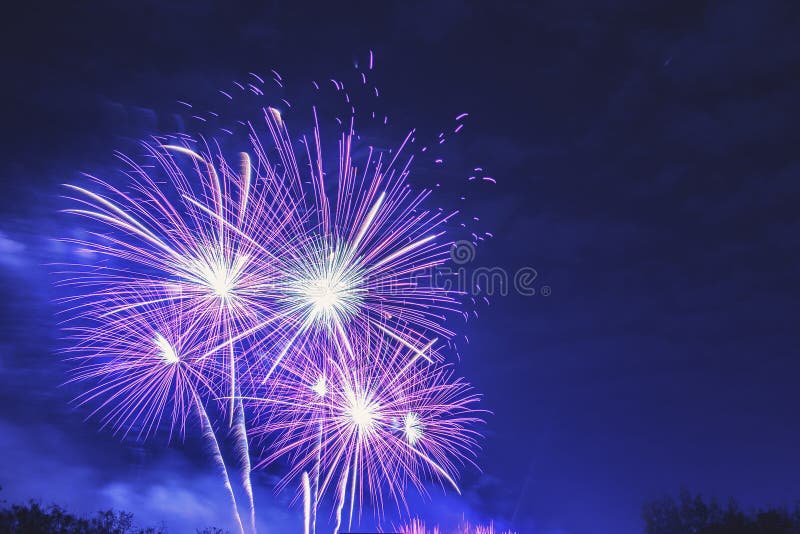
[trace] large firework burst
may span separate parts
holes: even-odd
[[[300,337],[322,331],[352,355],[354,341],[364,330],[379,331],[424,358],[440,336],[450,338],[454,333],[444,325],[445,316],[458,308],[459,294],[434,283],[434,269],[449,260],[450,241],[444,239],[444,227],[450,215],[440,210],[423,208],[429,191],[414,193],[406,182],[412,157],[403,157],[403,151],[413,134],[409,134],[396,150],[380,151],[368,146],[363,162],[353,160],[355,134],[353,123],[338,138],[338,166],[334,177],[327,176],[323,169],[320,127],[315,117],[312,141],[303,136],[296,151],[286,124],[278,111],[270,107],[264,114],[271,146],[252,131],[250,137],[264,197],[271,199],[268,209],[262,209],[255,233],[239,232],[240,238],[258,245],[259,263],[268,264],[275,281],[264,294],[271,304],[270,313],[219,347],[251,336],[248,350],[268,359],[270,370],[264,377],[265,381]],[[298,163],[298,152],[305,155],[305,165]]]
[[[75,293],[67,299],[72,319],[70,357],[77,366],[72,380],[90,386],[78,399],[79,404],[97,403],[94,412],[116,432],[145,440],[161,428],[184,437],[192,414],[197,414],[202,435],[208,439],[230,495],[239,529],[244,530],[208,407],[213,404],[235,431],[253,530],[255,522],[246,416],[254,416],[253,434],[265,448],[261,466],[288,459],[290,465],[279,487],[302,481],[312,531],[321,499],[330,494],[338,531],[346,504],[349,524],[367,501],[381,514],[387,498],[406,509],[404,493],[411,486],[425,493],[425,481],[433,480],[458,491],[458,465],[472,461],[477,444],[478,396],[443,363],[436,344],[455,335],[445,322],[450,312],[459,312],[460,293],[436,285],[433,271],[448,260],[451,241],[444,236],[453,213],[427,207],[430,191],[414,191],[408,183],[413,156],[407,153],[414,131],[392,150],[358,146],[354,117],[336,133],[337,164],[328,166],[317,109],[313,109],[311,134],[294,141],[280,111],[265,106],[262,129],[247,121],[248,146],[230,159],[217,141],[183,135],[146,141],[142,162],[120,154],[127,182],[123,187],[87,174],[89,185],[67,185],[76,206],[65,211],[93,220],[90,236],[70,241],[91,255],[93,263],[69,266],[63,280]]]

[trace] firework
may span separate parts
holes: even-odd
[[[119,156],[126,166],[130,192],[125,192],[102,180],[92,177],[93,189],[67,185],[81,207],[65,210],[102,223],[104,231],[93,233],[94,240],[72,240],[100,260],[90,266],[73,266],[65,282],[81,290],[76,297],[69,300],[79,314],[148,318],[168,307],[174,315],[194,317],[194,331],[208,341],[201,360],[204,377],[214,372],[218,385],[226,384],[228,392],[228,426],[235,426],[243,478],[242,483],[248,496],[251,524],[255,524],[255,512],[250,475],[250,463],[245,418],[238,394],[236,346],[230,340],[268,312],[261,296],[272,282],[270,262],[258,261],[262,246],[243,238],[260,221],[266,200],[252,184],[252,169],[249,155],[239,154],[239,168],[234,170],[221,155],[201,154],[183,145],[153,145],[145,142],[146,155],[151,162],[147,169],[124,156]],[[222,340],[230,342],[218,349]]]
[[[262,294],[273,283],[269,262],[255,261],[257,245],[253,241],[239,238],[260,222],[264,199],[253,193],[249,155],[241,153],[241,168],[236,174],[221,156],[202,155],[186,147],[174,145],[155,146],[145,143],[146,154],[153,164],[146,169],[125,156],[119,156],[126,165],[130,192],[125,192],[102,180],[92,177],[93,189],[68,185],[80,207],[65,210],[102,223],[102,231],[93,233],[93,240],[70,240],[99,259],[90,266],[76,266],[66,281],[79,289],[76,310],[101,311],[110,316],[130,309],[143,315],[165,303],[182,313],[197,316],[209,339],[229,339],[266,312]],[[230,396],[235,396],[235,372],[231,357],[223,360],[229,364]],[[150,298],[141,300],[141,288],[145,288]],[[219,171],[211,162],[217,158]],[[182,167],[177,160],[185,159]]]
[[[442,362],[442,346],[456,335],[445,323],[450,314],[460,313],[461,294],[436,285],[434,270],[449,260],[451,243],[444,235],[454,213],[426,207],[431,191],[414,191],[409,185],[413,131],[394,149],[360,148],[353,118],[336,134],[337,163],[333,172],[323,157],[323,131],[314,108],[312,133],[294,141],[280,111],[267,106],[261,133],[249,121],[247,149],[229,160],[218,142],[184,135],[143,143],[145,163],[120,155],[128,185],[123,188],[89,175],[89,186],[68,185],[70,199],[78,205],[65,211],[91,219],[96,226],[90,236],[70,241],[91,255],[93,264],[70,266],[63,279],[77,294],[67,299],[73,319],[74,382],[93,383],[78,399],[78,404],[100,403],[94,412],[117,433],[145,440],[162,428],[185,437],[189,417],[194,412],[231,499],[239,530],[243,530],[231,482],[207,407],[213,404],[233,432],[253,529],[255,517],[248,432],[265,446],[259,467],[288,459],[289,468],[278,489],[301,480],[306,532],[316,532],[317,512],[324,495],[332,496],[337,532],[346,516],[349,526],[367,501],[382,515],[385,497],[407,510],[404,493],[411,486],[424,493],[427,480],[458,490],[457,467],[471,462],[477,447],[478,396]]]
[[[243,530],[229,476],[205,404],[208,399],[218,396],[213,378],[206,373],[205,351],[207,343],[198,318],[186,313],[174,314],[171,307],[148,304],[135,307],[122,306],[123,311],[110,316],[83,314],[84,326],[73,326],[71,330],[74,346],[70,351],[79,354],[73,358],[78,365],[71,381],[93,383],[76,401],[81,405],[96,405],[91,415],[100,415],[103,426],[110,426],[114,432],[126,436],[133,432],[137,438],[145,440],[161,428],[166,426],[170,440],[175,432],[184,437],[190,415],[195,413],[210,453],[223,478],[239,529]],[[143,301],[149,295],[143,294],[136,302]]]
[[[453,377],[451,371],[444,366],[434,367],[381,334],[359,340],[354,347],[354,359],[347,353],[330,354],[326,359],[318,344],[295,348],[307,356],[286,359],[297,364],[281,366],[267,396],[248,398],[256,409],[264,411],[265,421],[252,429],[255,434],[268,438],[268,454],[260,464],[267,464],[287,456],[291,467],[283,482],[284,486],[306,471],[317,473],[319,493],[334,492],[339,517],[345,502],[349,503],[348,524],[352,524],[355,510],[368,498],[381,514],[384,497],[392,499],[399,508],[405,507],[404,493],[409,485],[425,493],[424,480],[433,479],[459,490],[455,477],[458,464],[471,461],[478,435],[474,427],[480,420],[480,413],[474,406],[478,399],[467,383]]]
[[[364,330],[379,331],[423,358],[440,336],[448,340],[454,333],[443,324],[446,315],[459,309],[459,293],[435,285],[433,272],[449,258],[450,242],[443,238],[445,225],[452,214],[423,208],[430,191],[413,192],[406,182],[412,157],[402,155],[413,133],[394,151],[381,151],[369,146],[362,160],[355,162],[353,121],[338,140],[339,165],[335,178],[326,177],[323,170],[320,126],[315,119],[312,141],[303,136],[297,151],[307,159],[301,167],[285,121],[272,107],[264,113],[271,146],[251,132],[252,149],[266,197],[271,199],[270,208],[258,212],[263,218],[246,240],[270,244],[260,248],[261,259],[274,271],[275,278],[265,294],[272,305],[271,313],[231,340],[220,343],[220,348],[258,332],[259,338],[247,349],[267,355],[270,367],[263,379],[267,380],[294,343],[304,336],[322,331],[352,355],[354,341]]]

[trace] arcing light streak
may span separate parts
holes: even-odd
[[[241,474],[243,487],[248,500],[249,513],[252,532],[256,533],[256,521],[255,506],[251,476],[251,463],[249,445],[244,408],[241,396],[236,399],[236,420],[235,429],[238,446],[238,454],[240,463],[242,466]]]
[[[197,410],[201,418],[201,423],[202,435],[210,445],[211,453],[223,479],[224,485],[230,498],[234,517],[236,521],[240,533],[244,534],[244,527],[238,509],[236,500],[225,463],[215,434],[210,420],[205,409],[199,399],[195,397]]]

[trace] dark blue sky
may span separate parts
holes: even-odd
[[[479,206],[484,224],[496,237],[478,250],[479,262],[512,270],[532,265],[552,295],[496,297],[469,326],[471,344],[463,350],[459,370],[483,392],[492,415],[479,461],[485,475],[467,474],[464,499],[437,497],[430,509],[459,510],[478,518],[496,517],[527,533],[637,532],[642,502],[680,488],[741,500],[746,506],[800,500],[798,353],[800,146],[800,39],[800,9],[791,2],[458,2],[392,2],[369,6],[294,7],[292,2],[144,2],[98,2],[18,6],[4,12],[1,31],[0,258],[0,496],[13,501],[35,496],[88,510],[112,504],[124,506],[149,521],[195,514],[201,523],[215,523],[214,473],[187,448],[138,449],[102,433],[66,405],[71,395],[58,386],[66,377],[56,355],[57,335],[47,263],[63,253],[54,241],[71,222],[57,215],[59,184],[111,162],[111,152],[129,137],[158,132],[177,98],[202,98],[249,71],[276,68],[286,77],[304,81],[347,69],[370,48],[376,51],[387,110],[423,128],[442,128],[459,112],[471,112],[463,149],[498,180]],[[261,475],[262,518],[294,518],[280,503],[270,506],[269,480]]]

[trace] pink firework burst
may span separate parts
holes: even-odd
[[[67,352],[76,354],[71,359],[77,365],[71,381],[92,384],[75,401],[82,405],[96,405],[91,415],[99,415],[103,425],[124,436],[134,433],[138,439],[146,440],[165,425],[170,440],[174,433],[185,436],[190,416],[196,414],[198,424],[228,492],[239,529],[243,530],[230,480],[206,406],[207,402],[219,396],[217,388],[220,382],[214,374],[207,355],[208,341],[202,318],[168,306],[148,304],[125,306],[122,300],[118,313],[85,313],[82,318],[86,326],[73,326],[70,330],[74,344]],[[148,302],[146,292],[135,297],[135,302]]]
[[[404,493],[409,485],[425,492],[425,480],[435,480],[459,490],[456,480],[457,464],[471,462],[479,436],[474,427],[481,422],[481,412],[474,407],[479,399],[468,384],[455,377],[447,366],[432,366],[382,333],[361,338],[354,346],[354,357],[345,352],[335,352],[335,345],[311,343],[293,348],[300,353],[286,358],[262,396],[248,397],[255,409],[263,412],[263,422],[254,429],[254,434],[265,439],[267,455],[260,464],[265,465],[287,456],[291,466],[283,481],[284,486],[305,472],[312,472],[315,488],[315,507],[326,492],[335,494],[337,523],[341,520],[342,508],[349,502],[349,522],[367,499],[381,512],[384,497],[390,497],[400,508],[405,506]]]
[[[65,211],[92,220],[89,237],[69,240],[90,256],[90,262],[66,267],[63,282],[76,292],[67,301],[72,318],[70,358],[77,366],[71,381],[88,385],[76,402],[90,406],[115,433],[147,440],[160,429],[184,437],[194,413],[227,487],[240,532],[244,529],[209,411],[223,413],[235,436],[253,531],[256,527],[246,417],[254,417],[254,435],[265,446],[261,466],[288,459],[289,468],[279,487],[302,480],[308,531],[315,530],[318,504],[329,495],[338,530],[345,512],[351,525],[368,502],[382,516],[385,498],[406,510],[405,491],[412,487],[424,493],[430,481],[458,490],[458,466],[473,462],[483,413],[475,407],[480,397],[441,361],[444,347],[455,335],[446,322],[451,315],[461,315],[462,292],[438,285],[435,271],[450,259],[451,240],[446,236],[454,213],[428,207],[430,191],[410,188],[412,130],[394,150],[361,145],[352,114],[330,143],[337,155],[329,164],[316,108],[310,134],[294,140],[279,110],[263,108],[264,132],[242,120],[248,134],[246,150],[229,159],[216,141],[180,135],[144,143],[144,163],[122,155],[126,187],[88,175],[89,186],[66,185],[76,206]]]
[[[459,310],[459,293],[436,284],[435,269],[449,260],[450,243],[444,236],[450,213],[423,207],[430,191],[413,192],[407,182],[412,157],[402,155],[412,136],[411,132],[397,150],[386,151],[368,147],[361,159],[354,157],[355,130],[352,121],[338,139],[338,171],[332,179],[324,171],[320,128],[315,116],[313,139],[302,137],[298,151],[306,160],[301,166],[287,127],[280,113],[271,107],[264,112],[272,145],[267,145],[252,131],[251,139],[258,175],[272,206],[259,212],[264,218],[251,238],[260,243],[280,243],[280,250],[271,250],[269,244],[260,251],[277,276],[267,295],[272,305],[271,313],[234,338],[233,342],[258,332],[259,338],[248,348],[271,361],[266,381],[296,341],[307,335],[322,331],[350,355],[354,353],[353,342],[365,331],[381,333],[423,358],[440,337],[448,340],[454,333],[443,324],[447,315]]]
[[[101,415],[103,426],[110,426],[114,432],[126,436],[132,433],[139,439],[146,439],[164,425],[168,428],[170,440],[175,431],[181,436],[185,435],[188,417],[199,408],[205,412],[204,405],[208,398],[216,395],[215,383],[206,373],[207,362],[202,357],[207,343],[204,330],[198,327],[196,318],[184,313],[175,314],[171,308],[143,305],[144,314],[130,308],[115,314],[83,315],[85,326],[74,326],[69,329],[74,344],[67,352],[76,367],[71,381],[93,383],[90,387],[75,400],[80,404],[97,404],[91,415]]]

